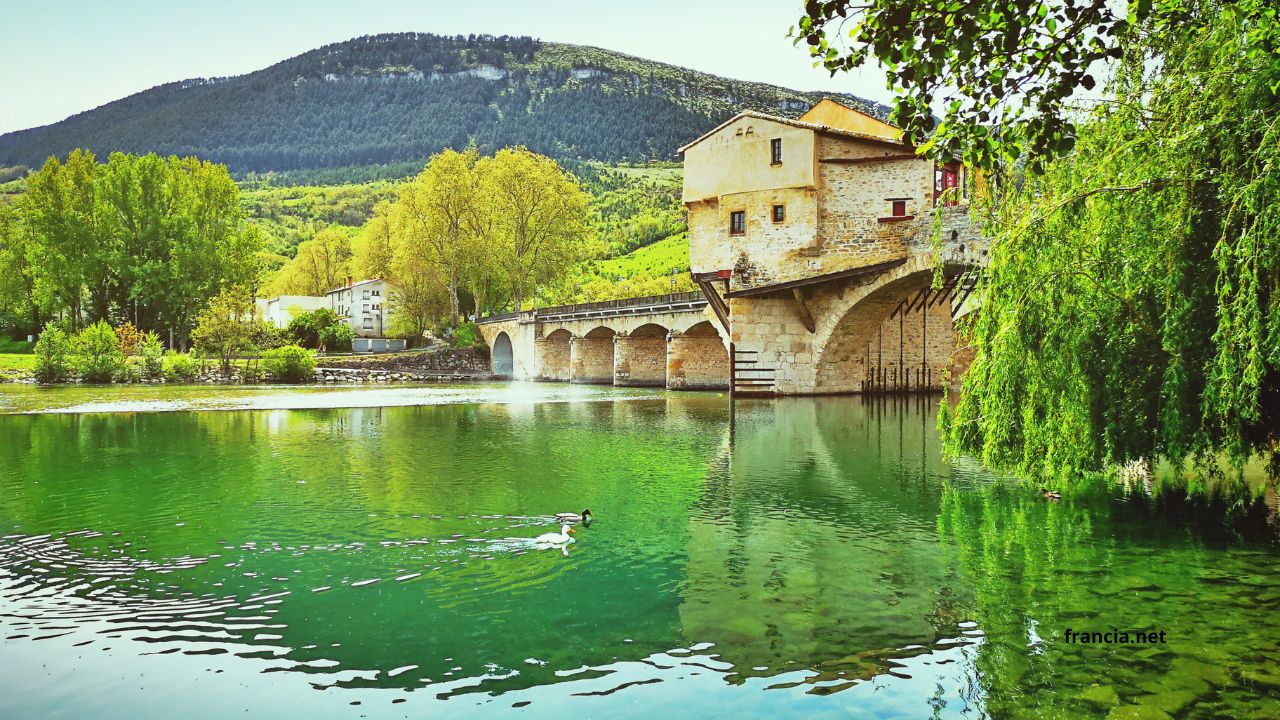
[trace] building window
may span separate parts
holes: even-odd
[[[367,304],[363,304],[363,312],[366,313],[366,314],[370,312],[370,304],[366,303]]]
[[[745,235],[745,211],[732,211],[730,214],[730,228],[729,226],[730,235]]]
[[[892,217],[902,217],[907,215],[906,204],[906,200],[892,200]]]
[[[363,293],[363,299],[369,299],[370,297],[370,291],[368,290],[364,290]]]
[[[372,295],[376,297],[381,295],[381,294],[380,290],[372,290]]]
[[[771,139],[771,164],[777,165],[782,163],[782,139],[779,138]]]
[[[372,319],[368,318],[365,318],[363,324],[363,330],[372,330],[373,328]]]
[[[771,213],[772,222],[777,223],[785,222],[785,206],[780,204],[774,204]]]

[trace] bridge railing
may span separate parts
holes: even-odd
[[[496,322],[519,318],[523,321],[527,318],[531,320],[539,316],[545,316],[607,311],[641,307],[669,305],[698,302],[706,302],[700,291],[650,296],[646,296],[588,303],[544,307],[522,312],[511,312],[486,316],[480,319],[479,323]]]

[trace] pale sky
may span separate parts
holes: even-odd
[[[199,3],[176,0],[0,0],[0,46],[6,49],[0,65],[0,133],[47,124],[162,83],[198,77],[240,75],[326,44],[369,34],[410,31],[455,34],[529,35],[543,40],[592,45],[738,79],[766,82],[800,90],[847,92],[881,102],[889,100],[882,73],[871,70],[830,78],[825,70],[813,67],[804,49],[793,47],[786,34],[802,12],[802,0],[650,0],[643,2],[467,0],[310,0],[302,3],[273,0],[208,0]]]

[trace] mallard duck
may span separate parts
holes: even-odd
[[[1045,499],[1052,501],[1056,501],[1061,499],[1061,493],[1055,490],[1052,490],[1041,488],[1040,491]]]
[[[576,532],[567,524],[563,524],[559,533],[546,533],[537,537],[534,542],[544,545],[563,545],[574,541],[574,539],[570,536]]]
[[[590,509],[584,509],[581,514],[573,513],[557,513],[555,517],[557,521],[564,522],[580,522],[589,523],[592,519],[592,515]]]

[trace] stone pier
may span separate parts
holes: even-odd
[[[580,384],[614,384],[614,332],[604,328],[598,328],[582,337],[573,337],[570,341],[570,382]]]
[[[643,326],[630,333],[621,332],[614,337],[613,384],[619,386],[654,387],[665,387],[667,380],[667,332],[665,328],[653,324]]]

